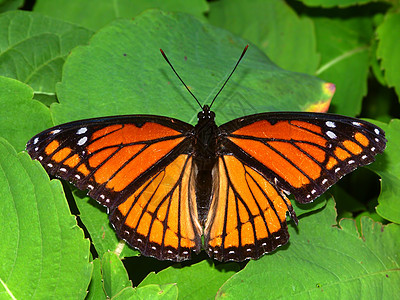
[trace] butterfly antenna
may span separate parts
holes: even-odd
[[[193,93],[192,93],[188,87],[181,78],[176,71],[168,59],[166,55],[162,49],[160,49],[161,53],[162,54],[164,58],[172,69],[173,71],[185,87],[193,97],[196,101],[200,107],[202,109],[203,109],[202,105],[200,103]]]
[[[242,59],[248,48],[248,45],[246,45],[240,57],[237,62],[232,71],[220,89],[213,99],[209,107],[211,108],[211,107],[218,96],[225,86],[226,84],[229,80],[236,69],[238,65]]]

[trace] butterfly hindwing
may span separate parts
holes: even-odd
[[[27,150],[31,157],[40,161],[48,173],[71,182],[82,190],[88,189],[90,196],[109,209],[110,220],[118,235],[144,254],[162,259],[169,259],[177,261],[190,258],[190,250],[200,250],[200,235],[197,222],[196,205],[188,201],[196,201],[188,196],[194,191],[189,181],[192,168],[192,149],[190,139],[191,125],[177,120],[164,117],[140,116],[123,116],[77,121],[53,127],[33,137],[27,144]]]
[[[291,216],[297,221],[296,217],[290,202],[278,188],[272,184],[261,174],[231,155],[220,156],[214,173],[218,175],[218,184],[215,189],[205,229],[205,248],[209,255],[220,261],[242,261],[248,258],[256,259],[265,253],[273,251],[279,246],[286,244],[289,238],[286,222],[286,213],[290,212]]]
[[[247,164],[261,173],[273,184],[283,190],[294,194],[296,200],[302,203],[310,202],[323,193],[343,176],[360,166],[366,165],[374,161],[375,155],[382,152],[385,148],[386,141],[383,130],[370,123],[358,119],[330,114],[277,112],[253,115],[228,122],[220,127],[221,133],[224,137],[223,144],[225,153],[231,153]]]
[[[171,163],[151,177],[122,203],[110,211],[110,219],[118,235],[131,245],[139,249],[143,255],[155,257],[162,260],[166,259],[177,261],[189,259],[192,249],[199,253],[201,242],[201,229],[197,219],[197,209],[195,201],[195,195],[191,181],[192,163],[192,157],[187,154],[181,154]]]

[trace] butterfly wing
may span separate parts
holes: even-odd
[[[258,114],[237,119],[220,126],[221,149],[218,166],[214,171],[218,178],[205,230],[205,242],[208,253],[219,260],[231,260],[240,261],[247,258],[256,258],[286,243],[289,237],[286,224],[286,215],[287,211],[297,221],[291,205],[285,194],[292,193],[300,203],[307,203],[314,200],[342,177],[356,168],[373,162],[376,154],[383,152],[386,142],[383,130],[372,124],[358,119],[328,114],[308,113],[283,113]]]
[[[82,190],[89,190],[88,195],[108,208],[110,221],[119,236],[147,256],[177,261],[190,258],[190,250],[200,251],[200,228],[198,224],[195,200],[192,196],[193,190],[190,180],[192,169],[192,126],[179,120],[156,116],[136,115],[138,116],[123,116],[77,121],[53,127],[33,137],[27,144],[27,150],[31,157],[40,161],[48,173],[69,181]]]
[[[289,211],[293,219],[297,222],[297,218],[289,201],[274,184],[270,183],[264,176],[241,161],[233,155],[223,155],[218,158],[218,163],[213,172],[218,179],[204,231],[205,241],[205,248],[209,256],[221,261],[242,261],[248,258],[258,259],[264,253],[273,251],[277,247],[286,243],[289,238],[286,222],[286,213]]]

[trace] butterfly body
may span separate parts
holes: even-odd
[[[383,130],[370,123],[352,118],[328,114],[287,112],[257,114],[236,119],[218,127],[215,122],[215,115],[206,105],[198,115],[198,123],[194,126],[173,118],[149,115],[119,116],[78,121],[56,126],[34,136],[27,144],[27,150],[31,157],[38,160],[50,174],[67,180],[84,190],[101,204],[107,207],[110,221],[119,236],[132,246],[139,249],[143,255],[176,261],[189,259],[192,251],[199,252],[203,247],[210,256],[222,261],[232,260],[241,261],[247,258],[256,258],[286,243],[289,237],[286,222],[287,213],[297,222],[297,218],[286,194],[293,194],[296,200],[302,203],[311,202],[343,176],[357,167],[371,163],[376,155],[384,150],[386,141]]]
[[[194,163],[193,169],[195,174],[195,190],[198,213],[198,217],[201,225],[204,226],[209,208],[212,198],[212,191],[214,179],[212,172],[217,160],[218,142],[217,144],[218,136],[218,128],[215,122],[215,114],[210,110],[208,106],[204,106],[202,111],[198,113],[198,122],[194,128],[193,142],[194,144],[193,165]]]

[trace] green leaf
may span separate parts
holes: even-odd
[[[121,0],[117,1],[101,0],[93,0],[89,1],[73,0],[66,1],[62,0],[37,0],[34,7],[34,11],[80,25],[93,30],[98,30],[116,19],[122,18],[131,19],[148,9],[157,8],[166,11],[185,12],[203,19],[203,15],[208,9],[208,3],[204,0],[193,0],[189,1],[183,0],[172,0],[167,1],[159,0]]]
[[[108,216],[106,212],[106,208],[98,204],[97,202],[86,195],[86,191],[81,191],[74,188],[73,194],[75,201],[80,213],[80,217],[82,221],[89,233],[93,244],[99,256],[101,256],[109,251],[118,251],[120,258],[139,255],[139,251],[133,249],[126,244],[117,237],[115,230],[111,227]]]
[[[309,6],[319,6],[327,8],[336,6],[341,7],[345,7],[357,5],[379,1],[380,0],[298,0]]]
[[[362,100],[367,92],[367,82],[369,66],[369,45],[372,34],[372,24],[371,20],[365,17],[354,17],[349,19],[335,18],[314,18],[318,45],[318,49],[321,54],[321,64],[316,73],[317,76],[336,85],[336,93],[332,100],[330,111],[340,114],[352,116],[360,115]]]
[[[103,256],[101,261],[103,281],[104,287],[105,292],[108,298],[111,298],[121,292],[124,288],[132,286],[125,268],[122,262],[119,257],[115,253],[111,252],[106,252]]]
[[[94,260],[93,261],[93,271],[91,281],[89,286],[87,295],[85,299],[87,300],[91,300],[106,299],[106,295],[103,286],[101,268],[101,263],[99,258],[98,258]]]
[[[78,45],[86,44],[93,33],[89,30],[35,13],[22,11],[11,11],[0,16],[0,35],[0,75],[10,77],[24,82],[32,87],[36,93],[41,92],[41,93],[54,94],[56,83],[61,80],[61,71],[66,57],[73,48]]]
[[[299,17],[291,7],[281,0],[271,0],[267,1],[263,0],[250,1],[232,0],[222,0],[209,3],[210,7],[209,20],[211,24],[222,27],[235,33],[257,45],[265,53],[278,65],[283,68],[289,70],[314,74],[318,65],[320,58],[316,50],[316,43],[313,23],[308,17]]]
[[[3,0],[1,1],[0,2],[0,13],[2,13],[8,11],[15,10],[19,8],[24,4],[24,0]]]
[[[0,231],[0,297],[9,299],[13,297],[18,299],[69,298],[73,299],[84,298],[90,281],[92,266],[89,262],[89,241],[85,238],[82,230],[77,226],[75,217],[71,215],[59,181],[51,181],[38,162],[33,162],[26,153],[17,154],[10,144],[0,138],[0,193],[2,197],[0,204],[0,211],[2,223]]]
[[[32,100],[33,94],[33,90],[25,84],[13,79],[0,76],[0,101],[1,105],[0,116],[0,136],[6,139],[18,150],[24,150],[27,141],[35,134],[53,125],[48,108],[36,101]]]
[[[211,260],[206,260],[191,266],[182,267],[178,264],[161,271],[157,274],[151,273],[142,281],[138,287],[142,287],[151,284],[157,284],[176,283],[179,290],[179,299],[210,299],[214,298],[218,290],[222,284],[236,272],[239,270],[239,265],[235,263],[226,263],[215,266]]]
[[[382,192],[378,199],[379,204],[376,210],[379,215],[384,218],[393,222],[400,224],[400,208],[399,204],[400,186],[400,154],[398,150],[398,146],[400,142],[400,120],[394,119],[388,125],[380,122],[373,122],[382,128],[386,133],[386,137],[388,141],[386,150],[383,155],[378,156],[375,163],[368,167],[381,176],[382,180]]]
[[[272,255],[267,255],[256,261],[250,261],[244,270],[236,274],[223,285],[217,294],[217,298],[232,299],[248,298],[253,299],[265,298],[266,292],[270,299],[284,298],[289,299],[355,299],[365,295],[370,299],[391,299],[400,293],[400,274],[398,250],[400,246],[400,226],[396,224],[383,226],[366,217],[361,219],[362,237],[359,236],[353,220],[343,219],[336,227],[336,215],[333,201],[328,201],[327,207],[323,211],[301,219],[298,228],[299,234],[292,228],[288,229],[291,235],[290,245]]]
[[[235,64],[246,42],[224,30],[205,24],[190,16],[183,14],[169,14],[158,11],[149,11],[131,21],[119,20],[104,28],[93,37],[89,46],[75,48],[64,67],[63,80],[57,89],[59,104],[55,103],[51,107],[57,123],[92,117],[126,114],[156,114],[179,118],[194,124],[199,108],[159,53],[159,47],[163,48],[176,69],[202,104],[210,103]],[[313,76],[285,71],[272,64],[265,55],[254,46],[250,46],[246,55],[213,107],[217,115],[217,122],[221,123],[244,115],[275,110],[305,110],[316,104],[329,102],[332,92],[327,84]]]
[[[178,287],[174,284],[157,285],[151,284],[153,285],[149,285],[139,288],[128,288],[124,289],[121,293],[112,298],[114,300],[137,299],[162,299],[173,300],[177,299],[178,295]]]
[[[392,14],[387,14],[384,19],[383,23],[378,27],[377,32],[379,42],[377,50],[377,55],[381,60],[381,66],[385,72],[385,78],[387,82],[390,87],[394,87],[398,96],[400,96],[400,75],[399,71],[400,67],[400,46],[398,42],[400,39],[400,13],[394,13]]]

